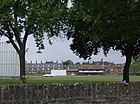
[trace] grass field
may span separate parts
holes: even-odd
[[[50,77],[34,76],[29,76],[26,80],[28,85],[29,84],[53,84],[51,83],[71,84],[80,82],[81,83],[94,83],[109,82],[121,82],[122,78],[122,76],[60,76]],[[14,84],[16,84],[14,85],[19,84],[19,79],[2,78],[1,78],[0,81],[0,85]],[[140,82],[140,76],[130,76],[130,81],[133,82]]]

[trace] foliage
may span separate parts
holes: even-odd
[[[75,65],[81,65],[81,63],[80,62],[76,62]]]
[[[67,10],[67,0],[0,0],[0,35],[3,36],[7,37],[8,41],[7,42],[12,44],[15,49],[19,55],[20,61],[20,77],[21,81],[23,79],[24,81],[25,73],[25,58],[26,42],[28,38],[29,35],[33,35],[34,39],[35,37],[36,45],[40,51],[41,48],[42,49],[44,49],[43,40],[44,38],[44,33],[46,33],[45,35],[47,35],[48,39],[53,36],[58,36],[65,30],[63,24],[66,17],[65,15]]]
[[[47,1],[41,0],[35,0],[37,1],[31,0],[1,0],[0,3],[0,35],[3,35],[9,38],[10,43],[14,37],[14,40],[16,37],[17,43],[19,39],[23,39],[24,42],[26,36],[27,37],[29,35],[33,35],[35,39],[37,46],[39,49],[44,48],[43,44],[43,40],[44,38],[43,33],[47,33],[46,35],[49,37],[56,35],[57,37],[60,31],[59,29],[63,26],[63,19],[66,11],[65,9],[67,4],[66,0],[57,0],[57,2],[52,0],[45,0]],[[17,32],[16,34],[14,33]]]
[[[65,60],[67,61],[63,62],[63,65],[73,65],[74,64],[73,61],[69,60]]]
[[[129,80],[128,74],[129,75],[128,70],[131,62],[131,58],[134,57],[134,59],[137,59],[140,55],[140,0],[88,0],[84,1],[80,0],[72,0],[73,4],[73,5],[70,10],[70,14],[68,17],[68,21],[70,29],[68,33],[68,38],[73,38],[73,43],[70,45],[72,50],[80,57],[84,58],[85,59],[89,58],[92,54],[97,55],[101,48],[103,48],[105,56],[111,48],[117,51],[121,51],[122,55],[126,57],[126,63],[124,67],[124,77],[128,77],[127,78],[128,82]],[[123,79],[126,80],[125,78]]]
[[[85,58],[85,59],[89,57],[94,53],[95,55],[99,52],[101,47],[103,47],[104,52],[106,55],[110,48],[111,47],[115,50],[121,50],[122,54],[122,55],[126,55],[126,51],[131,51],[126,49],[129,47],[133,53],[134,58],[139,57],[140,51],[140,20],[139,22],[140,14],[140,1],[138,0],[109,0],[110,1],[103,0],[105,1],[97,0],[98,1],[88,0],[84,1],[78,0],[73,0],[73,6],[70,11],[69,22],[71,29],[68,34],[68,37],[72,37],[73,38],[73,42],[71,45],[71,49],[79,56]]]
[[[138,59],[132,63],[130,67],[130,72],[135,72],[136,73],[140,72],[140,59]]]

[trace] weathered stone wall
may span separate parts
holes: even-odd
[[[0,86],[0,104],[140,104],[140,83],[131,83],[127,86],[120,83],[98,83],[94,84],[80,84],[68,85],[64,85],[58,84],[60,85],[55,84],[51,85],[18,85]]]

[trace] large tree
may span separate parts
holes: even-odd
[[[65,14],[67,6],[67,0],[0,0],[0,35],[3,36],[7,37],[9,43],[11,43],[17,52],[19,56],[20,62],[20,79],[22,83],[25,83],[25,57],[26,43],[29,35],[33,35],[33,36],[35,39],[37,47],[40,49],[44,48],[43,44],[44,34],[44,33],[48,36],[48,40],[51,36],[57,36],[62,32],[64,24],[63,26],[63,24],[65,16]]]
[[[71,7],[69,11],[68,22],[70,29],[68,33],[68,37],[73,39],[73,43],[70,45],[72,50],[79,56],[84,58],[85,59],[89,58],[92,54],[96,54],[95,55],[99,52],[102,47],[106,56],[108,52],[111,48],[122,53],[122,55],[126,57],[126,60],[123,72],[123,81],[129,82],[129,69],[132,57],[136,59],[140,56],[140,0],[88,0],[84,1],[80,0],[72,0],[72,2],[73,6]]]

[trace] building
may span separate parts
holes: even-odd
[[[78,71],[79,75],[103,75],[104,74],[104,70],[105,70],[103,66],[99,65],[98,65],[84,64],[80,66]]]
[[[70,70],[66,70],[66,72],[68,76],[75,75],[79,75],[79,70],[77,69],[68,69]]]
[[[63,64],[61,63],[50,61],[46,61],[44,64],[41,60],[41,62],[36,62],[38,61],[34,62],[30,61],[32,62],[28,63],[26,61],[26,74],[29,75],[39,75],[50,74],[51,72],[51,70],[62,70],[63,68]]]
[[[91,63],[88,62],[86,63],[81,64],[83,65],[79,64],[70,64],[66,65],[62,63],[50,61],[47,61],[43,63],[42,61],[40,62],[32,62],[32,61],[28,63],[26,61],[26,75],[38,75],[51,74],[51,70],[66,70],[67,75],[95,75],[112,74],[117,74],[122,73],[123,65],[115,64],[110,62],[104,61],[105,62],[99,61],[94,61]]]
[[[11,44],[7,44],[6,42],[0,42],[0,77],[19,77],[20,75],[20,66],[19,57],[17,53]]]
[[[126,64],[116,64],[114,69],[116,69],[116,73],[121,74],[123,73],[124,65]]]

